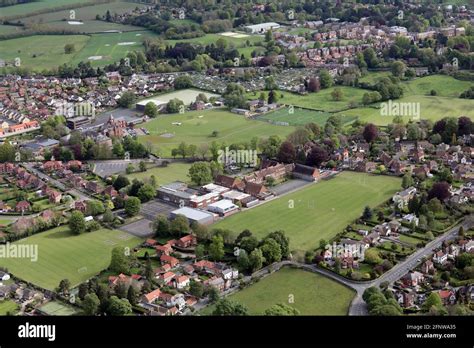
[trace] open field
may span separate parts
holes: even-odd
[[[388,77],[392,75],[390,71],[379,71],[375,72],[369,72],[364,76],[360,78],[359,77],[359,82],[363,83],[367,83],[374,84],[381,78],[384,77]]]
[[[40,10],[56,8],[58,7],[76,4],[81,4],[86,3],[91,1],[89,0],[39,0],[37,1],[31,2],[23,4],[14,5],[12,6],[2,7],[0,13],[0,18],[6,17],[23,15],[24,16]]]
[[[410,95],[393,101],[395,102],[402,103],[420,103],[420,118],[435,121],[448,116],[453,117],[467,116],[474,120],[474,101],[467,99],[440,97],[436,97],[416,95]],[[361,121],[373,123],[377,125],[386,125],[392,122],[393,118],[392,116],[382,116],[379,108],[375,107],[365,107],[361,108],[353,109],[337,113],[343,116],[359,117]],[[403,118],[405,122],[407,122],[414,117],[404,116]]]
[[[140,136],[138,139],[144,143],[151,142],[161,150],[162,156],[167,157],[171,156],[171,150],[176,147],[182,142],[199,146],[201,144],[209,144],[213,141],[229,144],[249,141],[254,137],[268,137],[272,135],[278,135],[283,138],[293,131],[295,127],[287,126],[281,126],[271,125],[266,122],[254,120],[248,120],[242,116],[234,114],[222,109],[193,111],[182,114],[161,115],[143,125],[150,133],[150,135]],[[218,132],[217,138],[210,136],[214,130]],[[172,125],[176,122],[181,123],[181,125]]]
[[[363,95],[368,90],[352,87],[341,86],[337,88],[341,88],[343,95],[341,101],[334,101],[331,94],[335,87],[323,89],[316,93],[310,93],[306,95],[300,95],[292,93],[279,91],[278,94],[279,98],[278,102],[285,104],[329,112],[334,112],[349,108],[350,103],[356,104],[354,105],[361,103]],[[283,95],[283,98],[279,95]]]
[[[460,94],[474,85],[474,83],[469,81],[464,81],[458,80],[450,76],[440,75],[433,75],[419,78],[403,83],[405,97],[406,96],[418,95],[429,96],[432,89],[437,92],[437,96],[442,97],[449,97],[458,98]]]
[[[2,300],[4,301],[0,301],[0,316],[3,316],[7,314],[7,313],[14,314],[18,311],[19,307],[14,301],[10,300]]]
[[[190,103],[195,101],[197,96],[202,93],[206,95],[207,98],[215,97],[219,97],[219,94],[210,93],[205,91],[194,89],[185,89],[183,90],[179,90],[169,93],[159,95],[139,101],[137,104],[145,105],[149,102],[154,102],[158,105],[163,104],[167,104],[171,100],[176,98],[181,100],[185,105],[189,105]]]
[[[90,39],[82,50],[76,50],[77,54],[75,54],[71,64],[77,64],[82,61],[90,61],[93,67],[102,66],[118,61],[132,51],[143,51],[144,49],[142,43],[144,39],[157,36],[152,31],[145,31],[114,33],[93,34],[89,36]]]
[[[83,35],[68,35],[67,37],[60,35],[36,35],[34,36],[0,41],[0,50],[2,53],[2,58],[6,61],[12,61],[19,57],[21,61],[20,64],[23,67],[29,67],[35,70],[39,71],[56,67],[69,62],[74,58],[74,54],[65,54],[64,47],[66,43],[71,43],[75,45],[76,52],[80,51],[87,43],[90,37]]]
[[[191,164],[187,163],[181,163],[177,162],[168,165],[167,167],[154,167],[149,169],[145,172],[138,172],[126,175],[131,180],[136,178],[140,180],[149,179],[153,175],[155,176],[159,185],[166,184],[175,181],[182,181],[186,182],[189,181],[188,172]]]
[[[15,276],[47,289],[52,290],[57,287],[61,279],[69,279],[73,287],[97,274],[110,265],[111,251],[115,246],[133,247],[139,244],[141,240],[121,231],[104,229],[79,235],[72,235],[66,225],[45,232],[34,235],[16,242],[13,244],[23,244],[38,245],[38,261],[32,262],[30,258],[8,258],[1,261],[0,265],[7,268]]]
[[[252,285],[230,296],[229,298],[247,306],[251,315],[261,315],[267,309],[275,304],[282,303],[286,304],[299,310],[301,315],[346,315],[354,294],[352,290],[332,280],[320,275],[302,270],[289,268],[283,268]],[[208,314],[212,313],[213,307],[204,309],[203,314]],[[293,295],[293,303],[289,303],[290,295]]]
[[[290,249],[295,250],[309,250],[316,247],[321,239],[329,240],[344,229],[347,225],[360,216],[366,205],[373,207],[387,200],[400,188],[401,182],[399,178],[384,176],[374,176],[361,173],[349,172],[343,172],[332,179],[313,184],[295,192],[273,200],[258,207],[228,217],[213,225],[213,227],[228,229],[237,235],[245,229],[249,229],[257,238],[262,238],[272,231],[284,230],[290,239]]]
[[[304,109],[296,107],[293,109],[294,113],[290,113],[288,107],[280,109],[258,117],[258,119],[263,120],[268,120],[269,122],[276,123],[285,122],[291,125],[298,126],[304,125],[311,122],[319,125],[323,128],[327,120],[331,115],[330,113],[312,110]],[[343,120],[345,124],[355,120],[355,117],[348,117]]]
[[[96,15],[104,16],[108,9],[111,14],[122,14],[138,7],[143,7],[144,5],[130,2],[118,1],[105,4],[99,4],[91,6],[81,7],[74,9],[72,18],[70,10],[64,10],[42,14],[25,18],[22,22],[29,24],[36,24],[45,25],[53,28],[69,30],[73,30],[81,33],[86,32],[86,33],[110,30],[130,31],[131,30],[142,30],[144,28],[106,22],[104,21],[96,20]],[[71,24],[71,23],[82,21],[85,24]]]

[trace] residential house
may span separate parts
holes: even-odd
[[[166,263],[171,265],[171,267],[174,267],[178,265],[179,264],[179,260],[171,256],[164,254],[163,253],[160,257],[160,260],[162,264],[166,264]]]
[[[15,209],[16,212],[19,212],[23,214],[25,211],[29,211],[31,208],[31,206],[29,202],[27,201],[21,201],[17,203]]]
[[[392,197],[392,201],[399,207],[402,208],[408,204],[409,200],[411,200],[415,195],[417,191],[418,190],[414,187],[410,187],[406,189],[397,193]]]
[[[433,257],[433,262],[437,263],[437,264],[441,265],[445,264],[448,260],[448,255],[441,250],[440,250],[436,252]]]
[[[411,287],[415,287],[419,285],[423,282],[424,278],[424,276],[422,273],[415,271],[414,272],[410,272],[408,273],[404,276],[401,279],[404,285]]]
[[[456,303],[456,295],[454,290],[440,290],[438,293],[444,305],[452,305]]]
[[[176,276],[173,282],[175,288],[176,287],[178,289],[182,289],[186,288],[189,284],[190,283],[190,279],[187,275]]]
[[[189,248],[197,245],[197,240],[195,235],[189,234],[177,240],[176,244],[174,245],[180,248]]]
[[[427,274],[431,274],[435,269],[433,262],[431,260],[427,260],[422,264],[421,269],[422,273]]]

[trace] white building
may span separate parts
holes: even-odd
[[[246,31],[255,34],[261,33],[260,34],[267,32],[267,31],[276,29],[280,28],[280,24],[273,22],[269,22],[265,23],[257,24],[253,25],[249,25],[244,27]]]
[[[210,211],[218,214],[222,216],[228,215],[229,214],[237,210],[238,210],[238,206],[233,203],[229,200],[227,199],[223,199],[208,205],[207,208]]]

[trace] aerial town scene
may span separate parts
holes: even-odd
[[[71,316],[202,316],[470,316],[474,315],[474,2],[458,0],[319,0],[243,1],[157,0],[0,0],[0,316],[19,317]]]

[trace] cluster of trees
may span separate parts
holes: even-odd
[[[457,145],[457,137],[461,136],[468,135],[474,132],[474,127],[472,121],[469,117],[463,116],[457,119],[453,117],[446,117],[434,123],[432,130],[432,135],[430,139],[437,143],[443,142],[448,144]]]
[[[399,316],[403,314],[403,310],[398,303],[393,294],[389,289],[386,289],[382,292],[379,288],[375,287],[370,287],[364,291],[363,295],[363,299],[367,304],[368,310],[371,315],[380,316]]]

